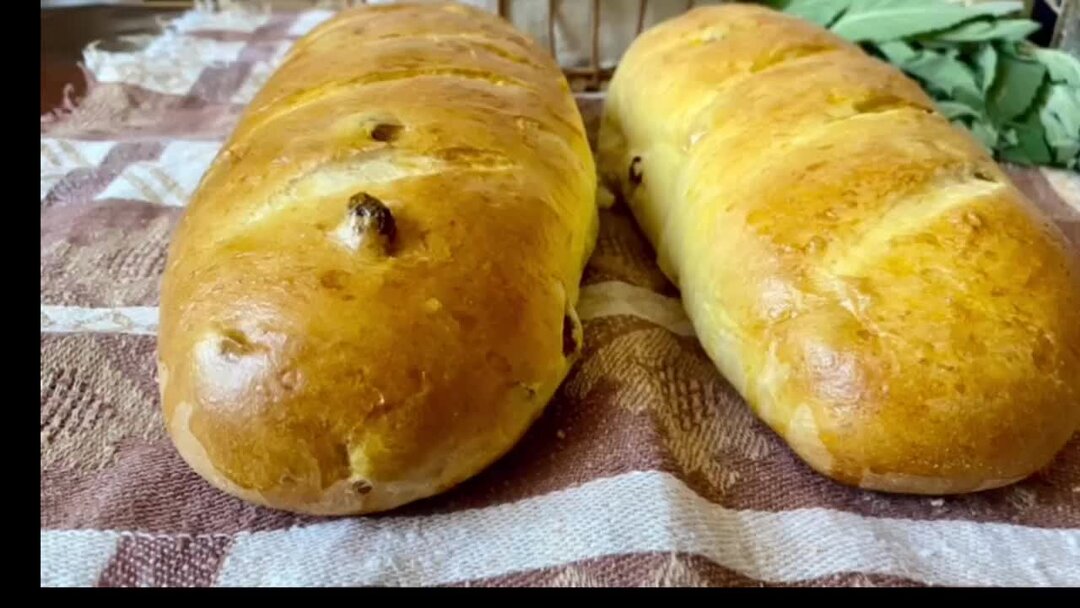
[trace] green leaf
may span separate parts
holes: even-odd
[[[1067,83],[1075,87],[1080,87],[1080,60],[1065,52],[1053,49],[1035,48],[1032,52],[1035,58],[1046,67],[1052,81]]]
[[[1074,164],[1080,151],[1080,90],[1064,85],[1057,84],[1049,86],[1045,102],[1039,112],[1039,117],[1045,130],[1047,144],[1052,148],[1056,162],[1068,166],[1071,160]]]
[[[984,95],[990,90],[996,80],[997,74],[997,53],[994,47],[990,44],[981,45],[974,56],[974,60],[977,70],[981,90]]]
[[[997,21],[983,20],[978,20],[967,22],[943,32],[933,33],[929,35],[934,41],[955,42],[977,42],[993,40],[1002,40],[1017,41],[1025,39],[1042,27],[1039,23],[1025,19],[1006,19]]]
[[[946,51],[952,49],[956,49],[958,43],[949,41],[939,41],[935,39],[926,37],[911,38],[912,41],[917,43],[920,48],[942,51]]]
[[[974,72],[961,61],[945,53],[923,50],[906,59],[897,62],[898,67],[925,81],[928,87],[939,91],[969,106],[980,109],[984,107],[984,96],[976,81]]]
[[[880,42],[896,40],[948,29],[975,18],[989,16],[1002,16],[1020,12],[1023,7],[1022,2],[989,2],[966,6],[949,3],[906,2],[895,0],[891,2],[857,2],[830,28],[834,33],[854,42]]]
[[[918,54],[909,44],[899,41],[891,41],[878,44],[876,47],[881,54],[891,63],[898,65],[913,58]]]
[[[1032,112],[1028,114],[1023,122],[1014,124],[1017,141],[1015,146],[1007,147],[1001,150],[1001,157],[1005,160],[1022,164],[1044,165],[1053,162],[1053,156],[1046,142],[1044,128],[1037,113]]]
[[[982,113],[965,104],[953,101],[942,100],[936,102],[936,106],[945,117],[951,120],[965,117],[982,118]]]
[[[952,2],[952,0],[852,0],[853,10],[864,11],[872,11],[886,9],[909,8],[916,8],[920,7],[930,9],[937,8],[948,2]],[[804,1],[817,1],[815,0],[801,0]]]
[[[1074,140],[1080,140],[1080,90],[1074,89],[1065,85],[1050,85],[1048,89],[1045,103],[1039,112],[1045,124],[1051,121],[1060,127],[1057,131],[1064,137]]]
[[[783,10],[787,13],[804,19],[825,27],[831,25],[855,0],[805,0],[793,2],[789,0]]]
[[[988,106],[997,123],[1005,123],[1026,112],[1032,105],[1046,76],[1047,68],[1040,63],[1018,59],[1010,55],[1004,55],[999,58],[999,78],[991,92]]]
[[[991,124],[981,120],[976,120],[970,125],[969,129],[972,133],[988,150],[992,151],[997,148],[999,137],[999,131]]]

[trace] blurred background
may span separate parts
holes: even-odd
[[[167,20],[193,9],[297,10],[319,8],[334,10],[362,4],[359,0],[41,0],[41,113],[45,113],[61,104],[65,94],[77,100],[86,87],[79,65],[84,47],[97,40],[103,50],[123,50],[125,45],[137,44],[140,36],[158,32]],[[622,52],[640,30],[698,5],[719,3],[724,0],[461,0],[466,3],[500,13],[551,50],[578,88],[598,88],[610,73]],[[1043,28],[1031,37],[1032,42],[1080,55],[1080,0],[1024,0],[1024,6],[1029,17],[1043,24]],[[990,0],[955,0],[968,5]],[[399,0],[370,0],[371,3],[392,3]]]

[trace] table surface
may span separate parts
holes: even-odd
[[[77,100],[85,93],[86,83],[78,64],[82,59],[82,50],[92,41],[101,40],[105,46],[123,36],[153,33],[160,30],[158,18],[181,15],[181,9],[171,8],[99,5],[49,8],[41,8],[41,113],[45,114],[59,106],[63,101],[64,90],[67,85],[74,86],[73,99]]]

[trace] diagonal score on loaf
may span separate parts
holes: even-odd
[[[505,87],[510,86],[526,90],[531,89],[526,83],[509,77],[496,75],[487,71],[450,67],[443,68],[405,69],[374,74],[345,80],[333,81],[279,98],[264,100],[258,97],[254,101],[250,116],[240,127],[249,133],[253,133],[305,106],[330,98],[338,94],[345,94],[356,89],[374,85],[391,84],[418,78],[446,78],[465,79],[480,83],[486,83],[494,87]]]
[[[894,202],[875,224],[855,236],[853,240],[845,244],[843,253],[836,248],[828,249],[822,259],[823,267],[822,272],[834,275],[860,276],[863,270],[876,264],[880,257],[887,254],[890,246],[897,239],[913,235],[925,230],[927,224],[938,219],[943,215],[970,205],[976,201],[993,196],[1008,188],[1004,183],[971,178],[967,180],[945,183],[941,180],[932,181],[923,189]]]
[[[247,212],[243,220],[237,223],[232,231],[222,233],[217,242],[227,240],[230,235],[236,235],[248,230],[287,207],[305,201],[316,201],[336,197],[344,200],[365,188],[455,171],[468,172],[499,172],[512,170],[516,165],[507,159],[484,165],[456,165],[433,156],[416,154],[407,151],[392,149],[378,149],[358,154],[349,159],[322,162],[292,179],[254,209]]]

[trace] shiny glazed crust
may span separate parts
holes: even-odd
[[[945,494],[993,488],[1021,480],[1049,462],[1080,425],[1080,273],[1063,236],[1013,185],[976,141],[941,117],[916,82],[819,27],[761,7],[732,5],[697,9],[647,31],[630,47],[611,83],[600,138],[601,179],[624,196],[657,252],[661,267],[681,288],[684,304],[707,353],[762,420],[779,433],[812,468],[843,483],[890,492]]]
[[[162,287],[158,364],[164,413],[173,442],[189,465],[217,487],[251,501],[279,509],[316,514],[354,514],[385,510],[444,491],[480,471],[514,445],[552,396],[581,346],[581,329],[574,312],[579,280],[596,235],[595,170],[581,119],[561,70],[545,53],[505,22],[485,12],[459,5],[365,7],[341,13],[300,40],[248,109],[205,176],[175,234]]]

